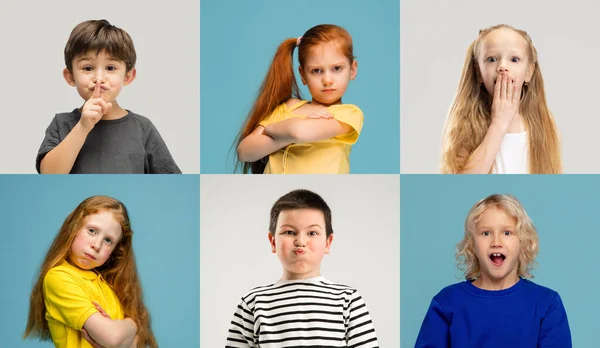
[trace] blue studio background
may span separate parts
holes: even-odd
[[[119,199],[127,206],[134,232],[133,245],[144,294],[145,303],[151,315],[153,331],[160,347],[199,347],[199,179],[197,175],[171,176],[92,175],[71,176],[3,175],[0,179],[0,208],[2,239],[0,246],[0,278],[2,282],[0,301],[1,317],[0,335],[2,347],[53,347],[53,343],[21,338],[27,322],[30,292],[48,248],[68,214],[84,199],[93,195],[107,195]]]
[[[351,173],[361,173],[398,174],[400,165],[400,115],[400,81],[399,0],[366,1],[362,0],[329,1],[311,0],[297,2],[274,0],[249,1],[241,0],[204,0],[200,2],[201,14],[201,66],[201,174],[233,173],[235,148],[230,153],[230,148],[254,101],[260,85],[266,74],[276,49],[283,40],[303,35],[308,29],[318,24],[337,24],[347,29],[353,38],[354,54],[358,62],[357,78],[351,82],[343,98],[344,103],[358,105],[365,115],[364,126],[358,141],[353,147],[351,157]],[[296,77],[304,98],[310,100],[308,89],[302,85],[297,72],[297,50],[294,50],[294,60]]]
[[[540,240],[540,251],[537,258],[538,266],[533,272],[532,281],[555,290],[560,294],[566,309],[572,335],[574,347],[591,347],[597,345],[598,316],[600,305],[597,300],[600,281],[596,264],[593,260],[600,244],[597,219],[600,206],[597,199],[600,195],[600,176],[548,176],[530,175],[489,176],[407,175],[401,178],[401,347],[413,347],[422,322],[432,298],[445,286],[462,281],[464,277],[455,267],[455,255],[456,245],[464,236],[464,222],[471,207],[479,200],[493,193],[505,193],[514,195],[524,207],[537,229]]]

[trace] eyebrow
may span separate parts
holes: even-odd
[[[341,62],[337,62],[329,65],[337,66],[338,65],[343,65],[347,63],[348,62],[343,61],[339,61]],[[325,65],[307,65],[307,67],[320,67]]]
[[[297,229],[296,227],[288,224],[284,224],[280,226],[280,228],[287,227],[294,228],[292,229]],[[307,227],[307,228],[318,227],[322,229],[322,227],[318,224],[312,224]]]

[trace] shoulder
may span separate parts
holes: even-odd
[[[59,125],[74,124],[78,122],[80,118],[80,114],[77,109],[72,110],[74,111],[69,112],[57,113],[54,117],[54,121]]]
[[[297,104],[303,102],[303,100],[295,98],[291,98],[286,101],[278,106],[278,108],[283,106],[284,107],[287,109],[291,109],[292,108]]]
[[[48,271],[44,277],[44,286],[61,286],[67,283],[78,282],[80,278],[72,269],[63,265],[59,265],[52,268]]]
[[[446,286],[441,290],[434,296],[434,300],[435,300],[441,303],[444,303],[456,298],[464,296],[468,286],[467,282],[466,280],[461,282]]]
[[[153,124],[151,120],[147,117],[141,115],[128,110],[128,115],[130,119],[142,125],[148,126],[152,126]]]
[[[558,292],[554,290],[536,283],[527,279],[522,279],[523,286],[528,292],[532,294],[533,297],[538,298],[553,299],[559,296]]]

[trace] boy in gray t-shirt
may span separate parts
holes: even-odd
[[[38,173],[79,173],[83,174],[124,173],[181,173],[160,134],[149,119],[122,108],[116,100],[123,86],[131,84],[136,76],[136,53],[131,37],[123,30],[112,25],[107,20],[91,20],[79,24],[72,31],[64,51],[66,68],[62,72],[67,83],[76,88],[78,93],[85,101],[83,106],[70,112],[57,114],[47,128],[45,137],[37,154],[36,167]]]

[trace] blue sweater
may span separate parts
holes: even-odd
[[[415,347],[420,348],[442,348],[446,347],[463,348],[492,348],[497,347],[524,348],[547,347],[568,348],[572,347],[570,331],[566,313],[558,292],[521,278],[515,285],[505,290],[491,291],[478,288],[468,281],[449,286],[440,291],[433,299],[422,324]]]

